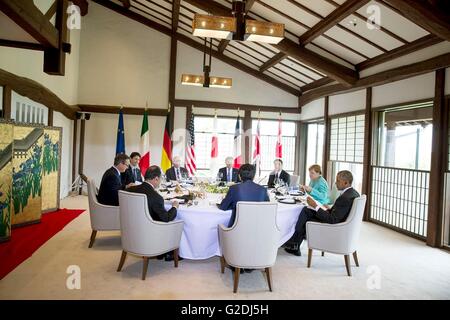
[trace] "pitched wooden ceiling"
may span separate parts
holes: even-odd
[[[286,39],[276,45],[251,42],[230,41],[213,39],[213,47],[216,57],[223,57],[226,63],[233,61],[233,66],[245,66],[244,71],[251,71],[251,75],[258,75],[290,93],[299,95],[304,92],[336,81],[347,86],[354,84],[359,78],[358,72],[391,59],[444,41],[445,34],[435,35],[426,30],[437,30],[433,26],[424,28],[412,21],[411,10],[397,8],[396,0],[314,0],[253,0],[247,2],[248,16],[254,19],[284,23],[286,27]],[[111,8],[106,2],[111,2],[166,28],[170,28],[178,34],[197,43],[199,50],[203,44],[203,39],[192,36],[192,21],[195,13],[219,15],[231,15],[232,0],[93,0]],[[375,5],[379,8],[382,19],[382,25],[372,31],[366,26],[370,12],[367,7]],[[417,0],[421,2],[428,0]]]

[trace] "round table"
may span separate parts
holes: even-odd
[[[215,203],[219,195],[208,195],[207,199],[199,201],[198,205],[193,205],[189,207],[185,205],[180,205],[177,212],[177,216],[176,220],[184,220],[184,226],[179,249],[179,255],[186,259],[200,260],[222,255],[221,254],[218,237],[218,225],[222,224],[227,226],[231,216],[231,210],[227,211],[220,210]],[[277,224],[281,232],[281,236],[279,246],[285,243],[293,235],[298,216],[305,205],[299,204],[288,204],[278,203],[277,220]]]

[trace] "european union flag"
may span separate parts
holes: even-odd
[[[125,154],[125,139],[124,130],[123,113],[121,109],[119,113],[119,118],[117,135],[116,150],[116,154]]]

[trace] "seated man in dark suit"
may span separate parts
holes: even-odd
[[[127,191],[137,193],[145,194],[147,197],[147,201],[149,213],[151,215],[152,219],[156,221],[167,222],[174,220],[177,214],[178,202],[174,201],[172,204],[172,208],[168,211],[165,210],[163,197],[155,190],[160,187],[162,171],[159,167],[154,165],[149,167],[146,172],[144,177],[145,181],[139,185],[130,187]]]
[[[122,183],[123,185],[127,185],[131,183],[139,182],[142,183],[143,181],[141,172],[139,167],[139,163],[141,158],[140,154],[137,152],[132,152],[130,155],[130,167],[121,174]]]
[[[274,188],[276,184],[278,184],[282,181],[285,185],[289,186],[290,182],[290,176],[287,172],[282,169],[283,165],[283,161],[281,159],[277,159],[275,160],[274,161],[274,171],[269,175],[268,186],[270,188]]]
[[[144,178],[144,182],[140,185],[131,187],[126,191],[137,193],[145,194],[147,197],[147,203],[150,216],[151,215],[152,219],[156,221],[167,222],[171,221],[175,219],[177,215],[178,202],[176,201],[172,202],[172,208],[166,211],[164,205],[164,198],[155,190],[160,187],[162,173],[161,169],[157,166],[153,165],[148,168],[145,174]],[[173,253],[167,253],[167,254],[158,256],[158,259],[162,259],[165,258],[165,261],[173,261]],[[182,259],[180,256],[180,260]]]
[[[118,154],[114,160],[114,165],[105,172],[102,178],[97,197],[99,203],[106,205],[117,206],[119,205],[118,194],[118,190],[124,190],[126,186],[127,188],[133,184],[126,185],[128,186],[122,184],[121,177],[120,175],[127,169],[129,165],[130,159],[127,154]]]
[[[354,199],[360,196],[356,190],[352,188],[353,177],[351,171],[339,171],[336,177],[336,186],[340,193],[334,204],[331,208],[326,210],[322,209],[318,203],[309,196],[307,199],[308,207],[304,207],[297,221],[294,234],[287,243],[288,247],[284,249],[289,253],[297,256],[301,256],[300,246],[306,235],[306,223],[309,221],[313,221],[331,224],[335,224],[343,222],[347,219],[352,207]]]
[[[239,182],[238,169],[234,168],[233,167],[233,161],[234,161],[233,157],[227,157],[225,160],[226,167],[221,168],[218,173],[218,177],[220,178],[222,182],[232,182],[236,183]]]
[[[228,227],[231,227],[234,223],[236,215],[236,206],[237,202],[242,201],[250,201],[259,202],[270,201],[266,188],[255,183],[253,181],[256,171],[255,167],[250,164],[243,164],[239,170],[239,176],[242,182],[241,184],[234,185],[229,188],[228,192],[223,200],[219,206],[220,210],[232,210],[232,214],[229,222]]]
[[[166,177],[167,181],[179,181],[183,179],[181,178],[188,178],[189,176],[187,169],[183,167],[181,167],[181,159],[179,156],[175,156],[172,161],[173,166],[166,171]]]

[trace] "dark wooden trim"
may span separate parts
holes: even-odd
[[[78,126],[78,121],[79,120],[75,119],[73,121],[73,128],[72,147],[72,183],[74,182],[77,176],[76,167],[77,144]]]
[[[97,113],[107,113],[118,114],[122,106],[117,106],[95,105],[78,105],[80,111],[86,112]],[[146,108],[132,107],[123,107],[122,110],[124,114],[135,115],[143,115]],[[168,110],[166,109],[153,109],[151,108],[147,110],[148,115],[155,116],[167,116]]]
[[[365,114],[365,109],[360,109],[362,110],[358,110],[341,113],[334,114],[329,116],[330,119],[334,119],[344,117],[355,116]]]
[[[325,77],[305,85],[301,87],[302,93],[306,92],[307,91],[321,87],[331,83],[335,81],[335,80],[332,79],[327,77]]]
[[[41,44],[37,43],[32,43],[19,41],[3,39],[0,39],[0,46],[16,48],[33,50],[40,51],[44,51],[45,47]]]
[[[252,136],[251,134],[252,130],[252,123],[251,110],[245,110],[245,112],[243,122],[243,128],[244,136],[243,134],[244,140],[243,138],[244,150],[245,152],[244,157],[245,163],[251,163],[252,154],[251,156]],[[250,132],[250,135],[245,134]]]
[[[440,69],[436,71],[435,84],[435,94],[433,110],[433,124],[432,147],[430,171],[428,210],[427,235],[427,245],[434,247],[442,247],[442,242],[443,205],[442,196],[444,194],[445,178],[445,172],[447,168],[448,131],[449,119],[449,112],[446,106],[444,95],[445,89],[445,69]]]
[[[52,4],[49,9],[48,9],[44,15],[49,21],[56,13],[57,7],[57,0],[54,0]]]
[[[38,8],[34,5],[33,1],[2,0],[0,3],[0,10],[13,20],[17,24],[31,35],[35,39],[40,43],[48,47],[57,48],[59,44],[58,37],[58,31],[50,22]]]
[[[78,168],[78,172],[80,175],[83,174],[84,166],[84,157],[85,137],[85,127],[86,121],[85,119],[81,119],[80,122],[81,122],[80,129],[80,136],[79,155]],[[81,194],[81,189],[80,187],[79,193]]]
[[[180,4],[181,0],[173,0],[172,7],[172,31],[175,33],[177,31],[179,19],[180,8]]]
[[[299,39],[300,44],[305,45],[309,43],[336,25],[341,21],[360,8],[369,2],[371,0],[347,0],[347,1],[314,26],[308,31],[303,34]]]
[[[293,108],[279,107],[269,106],[253,105],[233,103],[214,101],[189,100],[176,99],[174,103],[177,106],[184,106],[188,107],[193,105],[194,107],[201,108],[205,108],[228,109],[235,110],[238,108],[241,110],[248,111],[246,110],[252,111],[273,112],[278,112],[299,114],[299,108]]]
[[[383,0],[401,12],[405,17],[429,32],[436,35],[445,40],[450,41],[450,27],[449,12],[443,12],[437,7],[431,4],[431,1],[417,0],[412,1],[398,0]]]
[[[177,47],[178,42],[176,38],[172,36],[171,39],[170,61],[169,80],[169,96],[168,98],[171,108],[169,112],[169,119],[170,123],[169,127],[171,128],[172,132],[169,133],[172,134],[174,127],[174,118],[175,114],[174,110],[175,104],[176,80],[177,58]]]
[[[357,80],[358,76],[356,71],[341,65],[333,61],[323,57],[316,53],[310,50],[300,46],[294,42],[286,38],[274,46],[274,47],[288,55],[304,63],[305,63],[326,74],[330,77],[348,86],[352,85]],[[184,0],[187,2],[214,15],[224,15],[228,16],[231,14],[231,10],[224,6],[216,2],[195,0]]]
[[[324,138],[325,136],[323,148],[322,167],[322,174],[325,179],[328,179],[328,170],[329,152],[331,136],[331,120],[329,114],[329,97],[327,96],[325,97],[324,106]]]
[[[70,119],[75,119],[75,114],[79,109],[75,106],[69,106],[56,95],[48,89],[39,83],[33,80],[15,75],[0,68],[0,86],[9,86],[12,90],[21,95],[25,96],[54,110],[60,112]]]
[[[325,96],[334,95],[342,93],[352,92],[372,86],[378,86],[405,79],[420,75],[450,66],[450,52],[442,55],[423,61],[381,72],[358,80],[352,87],[348,88],[341,84],[330,85],[315,89],[303,94],[300,98],[302,106],[310,102]]]
[[[131,5],[131,1],[129,0],[119,0],[122,4],[125,9],[130,9]]]
[[[360,63],[356,66],[357,70],[361,71],[380,64],[386,62],[390,61],[403,56],[417,51],[424,48],[429,47],[438,43],[442,42],[443,40],[436,36],[432,35],[427,35],[412,42],[397,48],[368,60],[364,61]]]
[[[225,50],[230,41],[231,40],[223,39],[222,39],[219,44],[218,49],[218,51],[219,53],[223,53]]]
[[[372,181],[371,176],[372,170],[371,166],[372,152],[372,128],[373,122],[372,99],[372,88],[370,87],[366,89],[365,123],[364,134],[364,146],[363,169],[362,194],[365,194],[367,198],[363,219],[365,221],[369,220],[370,207],[371,201],[371,185]]]
[[[49,109],[48,112],[48,120],[47,125],[49,126],[53,126],[54,115],[54,111],[51,109]]]
[[[89,5],[87,0],[71,0],[72,3],[76,5],[80,8],[80,12],[81,16],[85,16],[88,12],[88,5]]]
[[[67,19],[68,15],[67,11],[68,5],[68,0],[56,0],[57,6],[55,24],[55,26],[58,32],[58,48],[49,48],[44,50],[44,72],[51,75],[56,75],[65,76],[65,68],[66,54],[63,49],[65,43],[67,38]]]
[[[372,108],[372,111],[376,112],[390,110],[388,109],[400,108],[411,105],[425,103],[432,103],[433,101],[433,97],[429,97],[431,98],[416,100],[399,103],[388,105],[381,106],[374,108]]]
[[[6,85],[7,86],[3,86],[2,102],[3,114],[3,118],[9,120],[11,119],[12,101],[12,91],[10,86]]]
[[[260,71],[262,72],[274,66],[280,62],[288,56],[282,52],[279,52],[271,58],[265,62],[260,66]]]

